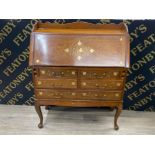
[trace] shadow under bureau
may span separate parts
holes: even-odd
[[[117,120],[121,112],[123,103],[124,87],[126,79],[127,71],[129,67],[129,36],[127,28],[123,23],[117,24],[93,24],[81,22],[74,22],[76,23],[61,24],[39,23],[36,24],[31,35],[30,48],[29,65],[32,67],[33,75],[34,90],[36,98],[35,105],[36,112],[38,113],[40,120],[38,127],[43,128],[43,117],[40,106],[46,106],[50,105],[80,107],[109,107],[116,108],[116,113],[114,119],[114,129],[118,130]]]

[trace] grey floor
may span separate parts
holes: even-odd
[[[44,129],[38,129],[37,124],[39,120],[33,106],[29,106],[7,105],[0,105],[0,135],[17,134],[28,134],[33,135],[31,134],[37,135],[44,134],[44,135],[48,134],[55,135],[55,134],[62,135],[73,135],[71,134],[80,135],[96,135],[100,134],[103,135],[108,134],[112,135],[131,134],[155,134],[155,112],[142,112],[128,111],[124,110],[121,115],[118,122],[119,122],[120,128],[117,132],[113,128],[113,123],[114,111],[108,111],[104,109],[94,108],[76,108],[54,107],[49,111],[42,108],[44,116]]]

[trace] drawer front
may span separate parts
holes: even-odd
[[[77,88],[77,80],[75,79],[37,79],[35,82],[36,89],[37,88]]]
[[[39,71],[39,76],[42,77],[57,78],[76,78],[77,76],[77,71],[73,69],[59,69],[45,68],[40,68]]]
[[[116,79],[120,79],[120,78],[125,76],[125,72],[123,71],[114,71],[102,70],[104,71],[100,70],[81,70],[80,73],[80,77],[83,78],[95,79],[98,78],[96,79],[109,78]]]
[[[115,91],[111,92],[105,91],[101,92],[97,91],[60,91],[52,90],[40,89],[38,90],[37,88],[36,93],[37,100],[38,99],[63,99],[61,100],[65,99],[80,100],[121,100],[122,98],[122,92],[120,91]]]
[[[102,89],[109,90],[107,89],[112,90],[121,90],[123,87],[123,81],[119,80],[86,80],[82,79],[80,83],[80,87],[84,89],[85,88],[91,89],[89,88],[96,89],[94,88],[99,89],[97,88]]]

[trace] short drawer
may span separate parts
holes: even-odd
[[[110,90],[121,90],[123,87],[123,79],[122,81],[120,80],[99,80],[101,79],[96,80],[92,80],[82,79],[80,83],[80,88],[85,89],[96,89],[94,88],[98,89],[97,88],[101,89]]]
[[[36,95],[37,99],[63,99],[61,100],[65,99],[80,100],[121,100],[122,98],[122,92],[120,91],[112,91],[114,92],[108,91],[102,91],[104,92],[98,91],[80,91],[82,90],[78,91],[65,91],[59,90],[61,91],[56,90],[44,89],[37,89],[36,91]]]
[[[77,80],[75,79],[36,79],[35,82],[35,87],[38,88],[77,88]]]
[[[106,70],[102,69],[104,70],[95,70],[91,69],[93,70],[81,70],[80,73],[80,77],[82,78],[97,79],[109,78],[114,79],[120,79],[120,78],[125,76],[126,73],[124,71],[114,70],[108,70],[110,71]]]
[[[76,78],[77,76],[77,71],[74,69],[66,69],[68,68],[64,69],[63,68],[61,69],[53,68],[49,68],[43,67],[45,68],[39,68],[39,77],[43,77],[56,78]]]

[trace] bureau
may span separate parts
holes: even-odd
[[[76,22],[74,23],[61,24],[43,23],[37,23],[34,28],[31,34],[30,45],[29,65],[32,69],[35,98],[36,96],[35,107],[36,111],[39,115],[40,121],[38,125],[39,129],[43,127],[43,116],[41,110],[41,106],[55,105],[58,106],[87,107],[111,107],[117,109],[114,118],[114,129],[118,131],[119,127],[117,121],[122,109],[123,103],[124,87],[128,69],[130,64],[129,59],[130,59],[129,36],[127,28],[124,23],[116,24],[93,24],[82,22]]]

